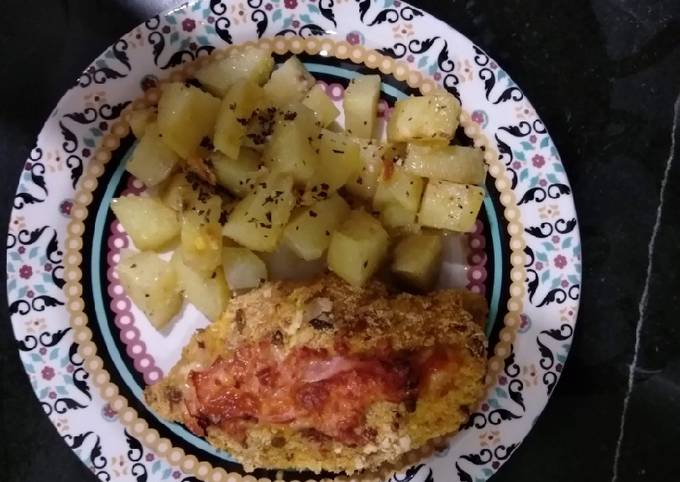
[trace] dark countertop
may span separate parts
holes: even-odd
[[[610,481],[616,465],[619,481],[677,481],[680,464],[676,442],[680,439],[680,220],[680,141],[671,148],[674,104],[680,93],[680,2],[673,0],[573,0],[569,2],[469,0],[415,1],[411,3],[443,18],[489,52],[524,90],[545,122],[561,154],[574,189],[583,240],[584,272],[582,303],[574,344],[561,381],[534,429],[493,481]],[[12,0],[3,3],[4,21],[0,31],[1,67],[0,155],[7,177],[0,190],[3,209],[0,227],[5,230],[20,169],[46,116],[82,70],[103,49],[146,17],[180,2],[119,0],[31,2]],[[4,323],[0,335],[0,465],[3,481],[89,481],[93,476],[66,447],[35,400],[15,349],[3,295],[1,311]],[[662,212],[657,216],[662,179],[666,178]],[[632,389],[629,394],[629,365],[635,360]],[[624,399],[627,407],[623,435],[621,430]]]

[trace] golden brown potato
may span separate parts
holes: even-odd
[[[356,210],[351,212],[347,219],[332,235],[327,257],[329,269],[346,281],[354,286],[361,286],[375,273],[382,263],[386,255],[390,238],[378,220],[362,210]]]
[[[402,99],[396,102],[387,126],[387,136],[390,141],[397,142],[421,141],[426,142],[448,142],[454,135],[459,123],[459,117],[461,108],[460,103],[454,96],[447,92],[439,91],[432,94]]]
[[[274,62],[268,50],[257,47],[250,47],[238,52],[232,52],[224,59],[215,61],[200,69],[195,75],[203,87],[215,96],[223,97],[232,86],[243,79],[261,85],[266,82],[273,68]]]
[[[292,175],[296,183],[304,185],[312,176],[319,163],[319,156],[312,145],[312,140],[318,136],[319,127],[312,111],[301,104],[289,104],[284,108],[276,125],[271,138],[264,149],[263,160],[271,171]]]
[[[261,165],[261,155],[256,151],[246,147],[242,147],[239,152],[239,157],[235,159],[230,158],[218,152],[213,153],[210,158],[217,178],[217,183],[236,196],[243,197],[252,191],[259,180],[265,175],[266,171]]]
[[[145,314],[154,327],[161,328],[167,324],[179,311],[182,305],[182,299],[178,287],[176,274],[171,264],[163,260],[155,253],[147,252],[140,252],[123,256],[117,268],[117,272],[123,287],[132,300]]]
[[[156,109],[151,107],[147,108],[137,109],[130,112],[129,121],[130,128],[137,139],[141,139],[144,135],[148,125],[156,122]]]
[[[184,159],[188,159],[198,154],[200,144],[206,139],[210,140],[213,134],[216,120],[220,105],[220,100],[205,92],[193,86],[180,83],[172,83],[164,86],[158,105],[158,121],[159,131],[164,143],[170,147]]]
[[[331,194],[347,183],[349,179],[358,174],[361,169],[361,160],[359,147],[350,137],[343,133],[337,133],[323,128],[317,139],[313,141],[316,148],[319,152],[319,165],[307,183],[307,194],[309,198],[316,200],[326,199]]]
[[[418,217],[418,222],[424,226],[461,232],[470,232],[473,227],[485,195],[484,189],[478,186],[452,183],[447,181],[441,181],[431,180],[426,187]]]
[[[255,288],[266,281],[268,277],[267,268],[263,260],[250,250],[242,247],[230,247],[223,247],[223,270],[229,287],[234,290],[242,290]]]
[[[163,204],[176,211],[180,212],[190,197],[193,190],[185,172],[181,171],[172,175],[162,186],[160,194],[160,198]]]
[[[126,166],[126,170],[141,181],[147,186],[152,187],[158,185],[168,177],[180,159],[178,155],[163,142],[159,134],[157,123],[152,123],[144,128],[144,135],[134,149],[131,157]]]
[[[292,56],[281,65],[277,69],[273,71],[269,80],[264,86],[265,91],[267,95],[276,105],[281,106],[285,105],[291,102],[298,102],[302,100],[307,93],[315,85],[315,79],[306,69],[297,57]]]
[[[397,203],[389,203],[380,208],[380,220],[390,233],[397,234],[407,232],[418,232],[419,228],[416,222],[417,211],[412,211]]]
[[[437,234],[415,234],[404,237],[395,247],[393,260],[391,266],[391,271],[412,287],[421,290],[430,289],[433,285],[439,270],[441,262],[442,244],[441,236]]]
[[[220,196],[202,192],[194,193],[181,214],[182,223],[181,232],[181,245],[183,262],[195,270],[205,275],[212,273],[219,265],[221,261],[222,238],[221,233],[220,217],[222,210],[222,200]]]
[[[339,224],[343,222],[349,213],[350,209],[344,199],[338,195],[333,195],[328,199],[317,202],[308,208],[301,211],[291,220],[284,230],[283,240],[294,253],[304,260],[309,261],[320,258],[326,250],[330,242],[331,236]]]
[[[340,112],[331,99],[320,85],[315,85],[307,94],[301,103],[312,110],[323,127],[326,127],[335,121]]]
[[[241,144],[246,132],[246,127],[255,109],[260,105],[264,92],[256,83],[246,80],[241,80],[236,83],[228,90],[221,103],[215,126],[213,141],[214,147],[225,155],[234,159],[238,158]]]
[[[173,254],[171,263],[177,275],[178,285],[182,291],[186,300],[193,305],[211,321],[218,319],[225,309],[230,297],[230,291],[225,280],[223,271],[218,267],[212,272],[205,274],[185,264],[180,249]]]
[[[366,200],[372,200],[378,183],[383,164],[383,158],[386,154],[387,146],[374,140],[360,139],[352,139],[359,145],[362,164],[359,173],[355,176],[350,177],[346,184],[346,190],[353,195]]]
[[[295,203],[295,198],[292,191],[293,187],[293,178],[289,175],[283,175],[274,173],[258,183],[254,192],[248,195],[236,205],[222,231],[224,235],[252,250],[270,252],[275,250],[283,229],[289,218]]]
[[[114,213],[137,248],[141,250],[153,250],[163,248],[179,234],[180,230],[176,212],[165,205],[155,198],[136,196],[125,196],[112,200],[111,207]]]
[[[424,183],[422,178],[409,173],[399,166],[394,166],[388,170],[384,170],[378,181],[376,192],[374,197],[373,204],[376,209],[380,209],[387,204],[398,204],[410,211],[417,212],[422,194]]]
[[[405,170],[410,173],[427,178],[443,180],[466,184],[483,184],[486,174],[486,169],[483,158],[484,154],[480,149],[471,147],[442,145],[433,145],[410,143],[407,148],[407,154],[403,165]]]
[[[345,117],[345,127],[348,133],[356,137],[369,139],[373,137],[377,118],[377,106],[380,94],[381,79],[379,75],[361,75],[351,80],[346,90],[343,102]]]

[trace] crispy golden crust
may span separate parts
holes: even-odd
[[[423,296],[404,294],[390,295],[382,284],[376,281],[361,289],[355,289],[329,274],[311,283],[273,282],[232,300],[222,318],[205,330],[198,332],[184,350],[181,360],[164,380],[145,389],[146,400],[160,416],[183,423],[189,418],[184,402],[189,371],[205,369],[220,355],[228,353],[241,344],[269,338],[285,351],[301,346],[326,349],[332,354],[336,349],[336,340],[341,339],[351,354],[368,354],[388,343],[396,350],[417,350],[436,345],[457,346],[460,359],[455,384],[444,393],[436,396],[420,395],[414,410],[409,412],[403,403],[378,402],[368,410],[366,425],[375,435],[375,442],[353,447],[328,439],[323,440],[281,425],[259,424],[249,428],[243,443],[214,426],[208,427],[206,437],[210,443],[229,452],[249,470],[257,467],[320,470],[350,473],[396,461],[402,454],[422,446],[432,439],[456,432],[483,393],[483,379],[486,369],[486,340],[481,327],[486,308],[483,298],[456,290],[446,290]]]

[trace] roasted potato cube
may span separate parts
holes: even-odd
[[[441,236],[437,234],[413,234],[401,239],[395,248],[391,269],[395,275],[412,287],[423,291],[431,288],[435,281],[441,264],[442,244]]]
[[[318,136],[318,127],[314,126],[314,115],[305,107],[301,105],[300,113],[291,110],[288,118],[284,112],[284,119],[277,123],[271,138],[267,144],[263,156],[263,160],[268,166],[273,171],[292,175],[295,182],[304,185],[312,176],[319,162],[319,157],[311,143],[311,139]],[[306,110],[309,118],[303,114]]]
[[[176,250],[171,261],[177,275],[178,284],[183,293],[186,300],[193,305],[211,321],[217,320],[224,310],[225,310],[231,294],[226,282],[223,271],[219,266],[211,273],[205,274],[185,264],[180,250]]]
[[[424,177],[468,184],[483,184],[486,174],[486,170],[483,158],[484,154],[480,149],[471,147],[459,146],[418,144],[410,143],[407,148],[407,153],[403,166],[407,172]]]
[[[222,100],[217,118],[213,140],[214,147],[225,155],[234,159],[238,157],[240,146],[245,135],[248,123],[256,108],[260,105],[264,92],[260,86],[248,80],[241,80],[232,86]]]
[[[426,96],[411,97],[397,101],[387,125],[387,135],[389,140],[395,142],[421,141],[426,142],[448,142],[454,135],[459,123],[459,117],[461,108],[460,103],[455,97],[447,92],[440,91]]]
[[[422,194],[424,183],[423,179],[407,172],[400,166],[393,166],[388,169],[384,169],[382,174],[379,179],[374,198],[373,204],[376,209],[380,209],[388,204],[399,204],[409,211],[417,212]]]
[[[416,211],[412,211],[397,203],[389,203],[383,206],[380,211],[380,219],[383,225],[391,232],[401,233],[406,232],[418,232],[419,227],[416,223]]]
[[[137,248],[141,250],[149,250],[160,249],[165,246],[179,234],[180,228],[177,218],[177,214],[158,200],[154,198],[135,196],[125,196],[112,200],[111,207],[114,213]]]
[[[328,199],[317,202],[310,207],[299,212],[286,227],[283,234],[283,240],[297,256],[307,261],[320,258],[328,247],[332,234],[340,223],[342,223],[349,213],[350,208],[343,198],[338,195],[333,195]]]
[[[369,139],[373,137],[377,118],[377,106],[380,94],[381,81],[379,75],[361,75],[351,80],[346,90],[343,102],[345,117],[345,128],[349,134],[357,137]]]
[[[325,92],[322,86],[317,84],[311,89],[303,99],[302,104],[311,109],[323,127],[326,127],[332,123],[339,115],[339,111],[329,96]]]
[[[215,152],[210,156],[217,178],[217,182],[231,193],[239,197],[243,197],[252,191],[258,181],[264,174],[265,170],[261,168],[261,160],[260,155],[257,151],[243,146],[240,150],[238,158],[232,159],[220,153]]]
[[[187,203],[182,213],[181,241],[182,257],[185,264],[203,274],[209,274],[220,264],[222,244],[221,226],[219,221],[222,209],[222,200],[220,196],[203,192],[192,192],[193,196]]]
[[[148,125],[156,122],[156,112],[155,108],[148,107],[150,108],[137,109],[130,112],[129,120],[129,124],[134,136],[139,140],[143,137]]]
[[[193,191],[191,185],[187,179],[187,174],[184,172],[178,172],[173,174],[163,186],[161,193],[161,201],[168,207],[176,211],[181,211]]]
[[[263,253],[262,257],[267,266],[267,271],[271,279],[277,279],[306,280],[314,278],[322,274],[327,271],[326,261],[325,257],[311,261],[307,261],[303,260],[292,251],[285,242],[281,242],[273,252],[269,253]]]
[[[213,134],[216,120],[220,105],[220,100],[193,86],[180,83],[171,83],[164,87],[163,91],[158,104],[158,127],[164,143],[170,147],[185,160],[198,154],[200,143],[205,139],[211,139]]]
[[[292,191],[293,185],[292,176],[274,173],[258,183],[258,185],[253,193],[249,194],[237,204],[223,228],[222,234],[252,250],[270,252],[275,249],[283,229],[289,218],[295,203],[295,197]]]
[[[238,247],[225,247],[223,250],[223,270],[229,287],[233,290],[239,290],[255,288],[267,280],[267,268],[263,260],[250,250],[246,248]]]
[[[458,184],[445,181],[431,180],[426,187],[418,216],[419,225],[461,232],[470,232],[473,227],[485,195],[484,189],[478,186],[466,184]]]
[[[231,86],[242,80],[246,80],[261,85],[267,81],[274,65],[274,61],[270,53],[266,49],[255,47],[250,47],[242,51],[230,53],[228,57],[211,63],[197,71],[195,76],[206,90],[218,97],[223,97]]]
[[[361,286],[377,271],[384,259],[388,249],[389,237],[378,220],[361,210],[356,210],[351,212],[343,224],[332,234],[327,256],[328,268],[353,286]]]
[[[337,190],[360,172],[362,163],[359,146],[349,137],[343,133],[338,133],[324,129],[313,142],[319,152],[319,165],[307,184],[307,196],[312,199],[319,200],[326,199],[329,195]]]
[[[145,134],[135,147],[131,157],[126,166],[126,170],[140,180],[146,185],[151,187],[160,183],[168,177],[180,158],[175,152],[161,141],[156,123],[149,125],[145,130]]]
[[[159,329],[166,325],[179,311],[182,305],[182,298],[179,291],[176,274],[171,264],[163,260],[156,254],[149,252],[141,252],[124,256],[117,267],[117,274],[126,293],[138,307],[146,315],[153,326]]]
[[[375,141],[363,139],[353,139],[359,145],[362,164],[360,171],[356,176],[352,176],[346,184],[346,188],[352,195],[368,200],[373,199],[383,164],[383,157],[386,151],[386,146]]]
[[[264,86],[265,91],[268,97],[277,105],[282,106],[291,102],[301,101],[309,90],[315,85],[315,79],[306,69],[300,60],[296,57],[292,56],[281,65],[277,69],[273,71],[269,80]]]

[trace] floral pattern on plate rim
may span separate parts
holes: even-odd
[[[571,190],[556,148],[529,101],[511,79],[488,55],[450,27],[399,0],[349,2],[345,1],[250,0],[242,3],[211,1],[197,2],[148,20],[108,48],[79,78],[76,86],[63,97],[47,121],[21,175],[9,228],[7,248],[8,294],[12,321],[22,360],[40,403],[67,443],[99,477],[113,477],[117,480],[144,480],[140,477],[190,479],[187,475],[145,449],[116,419],[116,415],[93,390],[76,349],[64,305],[63,255],[66,229],[75,186],[105,131],[131,99],[173,67],[224,45],[280,34],[315,35],[323,33],[352,45],[361,44],[399,59],[439,81],[472,108],[472,119],[494,140],[516,193],[526,233],[526,297],[519,334],[501,377],[479,412],[472,415],[467,429],[479,437],[474,449],[453,457],[453,446],[395,478],[444,478],[453,463],[459,480],[484,481],[508,458],[532,426],[554,388],[567,356],[578,308],[581,266],[580,243]]]

